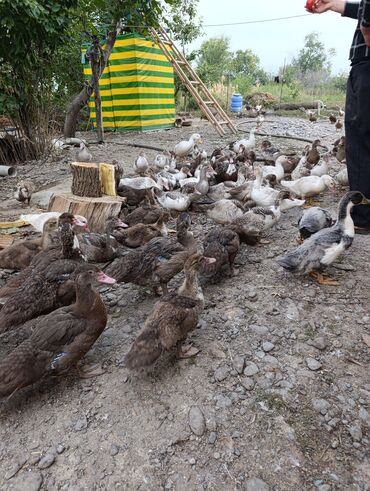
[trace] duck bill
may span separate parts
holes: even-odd
[[[203,257],[203,261],[207,264],[211,264],[216,262],[216,259],[212,257]]]
[[[360,204],[363,205],[370,205],[370,199],[364,197],[361,202]]]
[[[99,283],[108,284],[115,284],[116,282],[116,280],[114,278],[110,277],[104,273],[103,272],[99,272],[98,274],[97,272],[96,278]]]
[[[128,224],[127,224],[121,220],[119,219],[118,218],[117,225],[120,228],[127,228],[129,227]]]

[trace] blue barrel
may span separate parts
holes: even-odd
[[[243,97],[242,96],[240,93],[235,93],[232,95],[231,102],[231,110],[233,113],[237,113],[242,112]]]

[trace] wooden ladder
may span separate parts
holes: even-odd
[[[193,69],[182,53],[177,48],[165,30],[161,27],[156,29],[150,27],[150,34],[173,66],[175,71],[184,85],[192,95],[205,116],[222,137],[226,134],[226,128],[236,135],[237,129],[226,113],[219,104]]]

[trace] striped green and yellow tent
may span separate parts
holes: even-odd
[[[152,130],[173,127],[175,118],[174,83],[174,75],[172,66],[159,47],[151,40],[136,34],[118,36],[107,66],[100,80],[103,116],[103,127],[108,130],[125,131],[139,130],[138,131]],[[95,126],[96,117],[94,100],[93,96],[89,102],[91,118]],[[86,62],[84,68],[84,77],[89,80],[91,74],[91,66]]]

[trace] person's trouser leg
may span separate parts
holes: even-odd
[[[360,191],[368,198],[370,198],[370,59],[369,62],[360,63],[352,67],[348,81],[345,114],[346,146],[346,157],[350,189]],[[363,228],[370,228],[370,206],[356,206],[353,210],[352,214],[355,226]]]

